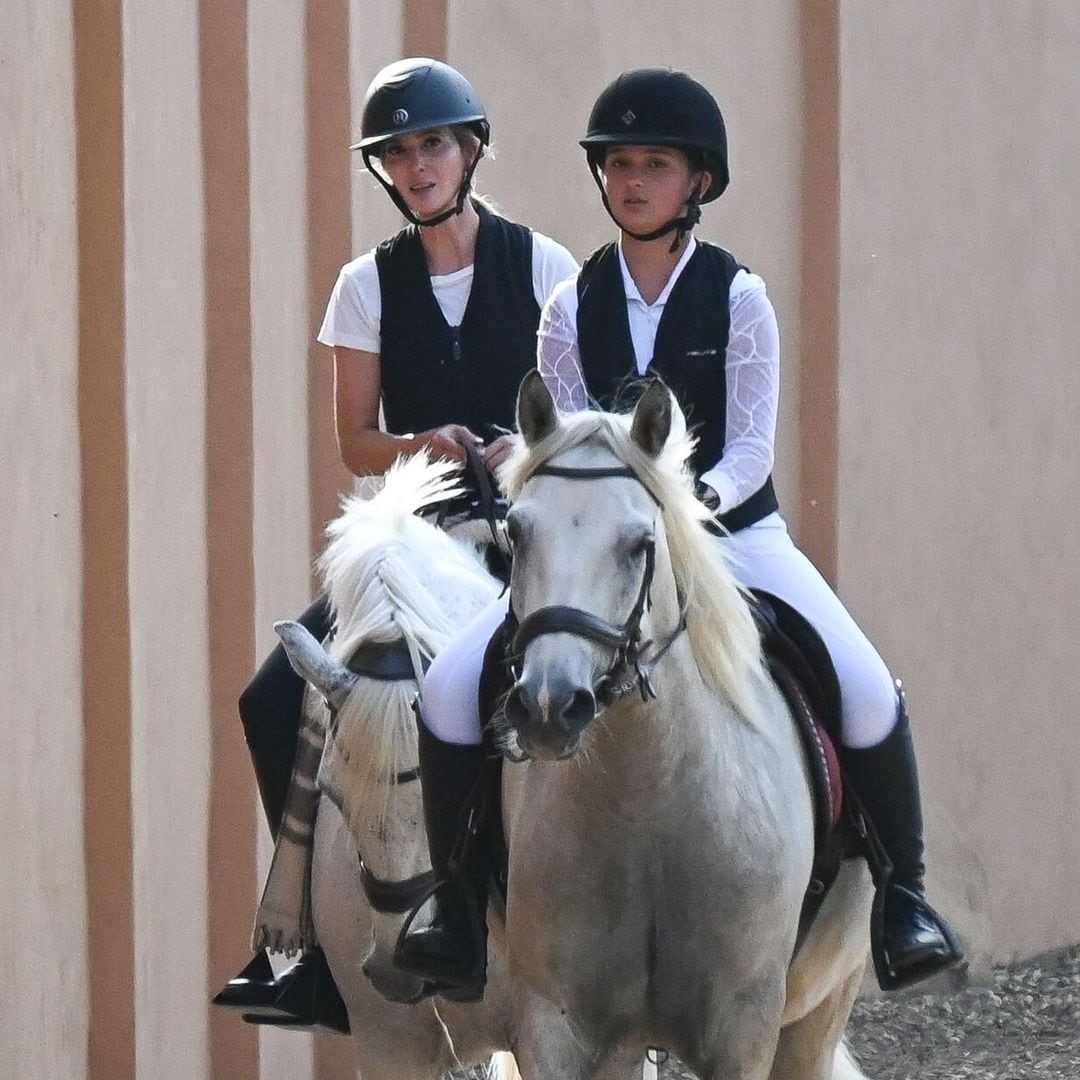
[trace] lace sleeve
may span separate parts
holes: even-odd
[[[588,403],[578,348],[575,313],[568,311],[563,298],[566,292],[561,288],[556,290],[543,309],[538,334],[538,368],[559,409],[565,412],[579,411],[586,408]],[[569,284],[574,289],[575,285],[572,280]]]
[[[760,279],[750,275],[748,285],[732,300],[731,325],[726,360],[726,435],[724,451],[720,461],[702,475],[701,479],[718,493],[721,510],[726,511],[739,505],[760,488],[772,470],[779,395],[779,334],[774,310]]]

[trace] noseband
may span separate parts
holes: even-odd
[[[361,884],[372,909],[382,914],[403,914],[410,911],[430,895],[436,883],[436,876],[433,869],[404,880],[390,881],[380,878],[367,866],[361,852],[357,850]],[[412,769],[400,772],[391,780],[393,786],[409,783],[419,779],[420,774],[418,765]]]
[[[540,608],[519,623],[512,643],[512,669],[515,679],[520,678],[519,665],[525,649],[535,638],[552,633],[568,633],[613,649],[614,653],[611,665],[597,680],[592,689],[598,703],[605,707],[637,687],[643,702],[657,697],[650,678],[652,670],[687,626],[684,612],[675,629],[651,659],[645,661],[643,654],[654,642],[642,640],[641,619],[651,605],[650,591],[655,571],[655,543],[650,540],[645,547],[645,568],[639,593],[628,618],[621,626],[579,608],[557,605]],[[573,480],[589,480],[616,477],[632,479],[641,485],[662,512],[664,506],[635,471],[627,466],[576,468],[545,465],[534,471],[530,476],[544,475]]]

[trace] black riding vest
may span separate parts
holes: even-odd
[[[375,255],[382,301],[380,358],[382,402],[387,430],[394,434],[416,433],[451,423],[463,424],[483,436],[487,423],[509,428],[514,425],[517,388],[525,374],[535,366],[536,336],[540,313],[533,289],[531,230],[490,213],[482,204],[473,203],[480,218],[470,295],[460,328],[449,327],[435,298],[417,226],[409,226],[376,248]]]
[[[661,317],[647,374],[659,376],[671,387],[698,440],[691,464],[696,478],[722,458],[726,439],[726,356],[730,328],[729,285],[742,267],[726,250],[699,240],[695,251],[673,287]],[[605,409],[628,407],[640,385],[627,312],[627,304],[616,243],[600,249],[587,259],[578,277],[577,337],[583,375],[589,394]],[[770,474],[760,489],[737,507],[720,516],[719,521],[733,533],[779,509]]]

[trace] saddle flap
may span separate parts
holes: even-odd
[[[815,812],[815,844],[818,851],[825,849],[830,833],[840,825],[843,814],[843,786],[838,754],[828,731],[815,714],[802,684],[780,660],[769,657],[770,673],[784,696],[802,741],[808,765]]]
[[[839,745],[841,730],[841,691],[836,671],[824,642],[810,622],[792,606],[778,597],[761,589],[751,589],[751,610],[758,627],[766,657],[781,662],[804,689],[811,709],[825,728],[834,744]]]

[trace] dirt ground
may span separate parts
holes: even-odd
[[[858,1002],[849,1025],[849,1043],[863,1071],[873,1080],[1080,1080],[1080,945],[1051,958],[996,969],[982,985],[969,985],[950,994],[908,993]],[[659,1069],[661,1080],[689,1080],[694,1075],[673,1059]]]

